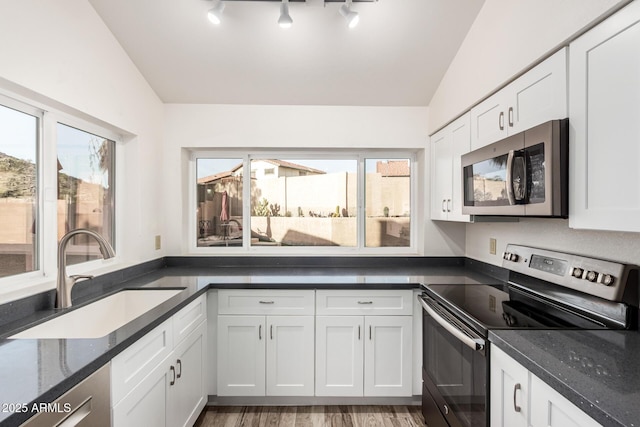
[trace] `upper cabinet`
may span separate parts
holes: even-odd
[[[632,2],[623,9],[570,44],[570,207],[569,226],[575,228],[640,232],[640,167],[640,61],[640,2]]]
[[[470,216],[462,214],[462,179],[461,156],[470,151],[470,114],[466,113],[430,138],[431,148],[431,219],[468,222]]]
[[[553,119],[562,119],[567,117],[567,50],[565,47],[475,107],[471,111],[471,150],[477,149],[508,136]]]

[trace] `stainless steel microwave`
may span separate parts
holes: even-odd
[[[566,218],[568,213],[568,119],[550,121],[473,151],[462,156],[463,192],[462,213],[472,215],[508,216],[559,217]]]

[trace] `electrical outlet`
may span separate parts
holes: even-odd
[[[160,235],[156,235],[155,238],[155,248],[156,250],[160,250],[161,248],[161,237]]]
[[[489,252],[490,254],[495,255],[496,253],[496,249],[497,243],[495,238],[490,238],[489,245]]]

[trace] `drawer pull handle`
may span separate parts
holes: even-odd
[[[361,340],[361,327],[359,324],[358,329],[358,340]]]
[[[518,413],[521,412],[521,407],[517,405],[516,400],[516,394],[518,390],[521,390],[521,384],[519,383],[514,384],[513,399],[514,411]]]
[[[372,327],[370,324],[369,329],[369,339],[371,342],[372,338]]]
[[[259,325],[259,340],[263,339],[262,338],[262,325]]]
[[[270,325],[270,339],[273,340],[273,325]]]
[[[179,370],[177,374],[177,378],[180,379],[182,374],[182,363],[180,359],[179,360],[178,358],[176,363],[179,368]]]
[[[358,301],[358,304],[364,305],[368,305],[373,304],[373,301]]]
[[[274,301],[261,301],[263,300],[259,301],[260,304],[274,304]]]
[[[172,380],[170,382],[170,386],[171,386],[175,385],[176,379],[176,374],[175,367],[171,365],[170,370],[172,374]]]

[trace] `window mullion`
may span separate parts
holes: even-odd
[[[251,169],[251,156],[248,154],[243,157],[243,177],[242,175],[243,183],[243,234],[243,250],[249,251],[251,247]]]
[[[55,114],[46,111],[43,116],[42,136],[39,142],[41,159],[41,198],[42,214],[39,223],[41,228],[40,245],[41,267],[44,275],[48,277],[54,277],[57,267],[57,205],[57,154],[56,118]]]
[[[365,200],[366,196],[365,179],[365,158],[362,154],[358,154],[357,188],[357,201],[358,199],[357,208],[357,246],[359,250],[363,249],[365,247],[366,229],[366,207]]]

